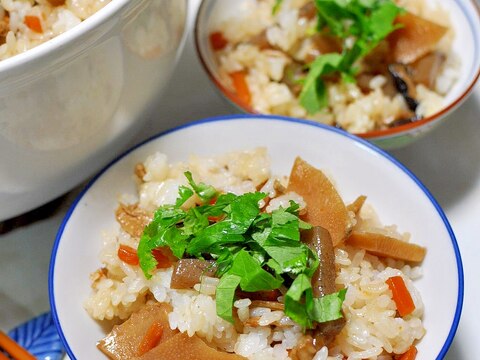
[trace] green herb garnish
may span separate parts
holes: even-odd
[[[355,76],[358,70],[355,66],[357,62],[368,54],[393,31],[402,25],[394,24],[395,18],[404,11],[391,0],[315,0],[318,17],[317,31],[337,37],[343,42],[343,50],[341,54],[329,54],[321,55],[308,65],[308,74],[304,80],[302,89],[299,98],[301,104],[311,115],[328,106],[328,95],[323,77],[327,75],[340,75],[344,81],[355,81]]]
[[[274,15],[279,11],[281,4],[283,0],[275,0],[275,2],[272,9],[272,14]]]
[[[153,220],[144,230],[137,251],[141,267],[146,277],[150,278],[158,263],[151,251],[159,247],[168,246],[176,257],[181,258],[185,256],[214,259],[217,265],[217,275],[220,279],[216,292],[216,308],[218,316],[233,323],[233,304],[237,288],[245,292],[268,291],[291,285],[285,296],[285,313],[299,324],[310,329],[314,321],[323,322],[337,319],[342,316],[341,308],[344,297],[344,291],[320,298],[312,298],[311,278],[318,265],[318,258],[309,247],[300,241],[300,230],[312,227],[298,218],[299,205],[291,201],[289,207],[276,210],[269,214],[260,211],[259,202],[267,196],[260,192],[235,195],[230,193],[220,194],[212,187],[201,183],[196,185],[190,172],[185,172],[190,187],[182,186],[179,190],[179,196],[174,205],[164,205],[155,212]],[[202,201],[201,205],[185,210],[181,206],[194,194]]]

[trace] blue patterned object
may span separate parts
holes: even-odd
[[[47,312],[20,325],[8,333],[9,336],[27,350],[39,360],[60,360],[64,353],[63,346],[52,318],[51,313]]]

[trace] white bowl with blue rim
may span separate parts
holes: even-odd
[[[203,120],[164,132],[133,148],[113,162],[91,181],[70,208],[58,232],[52,252],[49,277],[49,292],[53,316],[68,354],[73,359],[105,359],[95,343],[105,335],[105,329],[97,322],[91,319],[81,305],[90,293],[89,274],[100,267],[98,255],[102,246],[101,232],[116,227],[114,213],[118,203],[118,196],[123,193],[136,193],[133,171],[136,164],[157,151],[165,153],[171,162],[186,160],[190,154],[209,155],[262,146],[268,149],[271,158],[272,172],[279,175],[288,174],[295,157],[300,156],[317,167],[324,169],[332,176],[341,195],[348,203],[361,194],[366,195],[384,224],[397,224],[400,231],[411,232],[412,241],[427,247],[427,255],[422,265],[424,276],[416,282],[425,304],[424,324],[427,333],[418,345],[418,360],[442,359],[451,344],[459,322],[463,299],[463,274],[461,258],[454,234],[443,211],[424,185],[407,169],[395,159],[372,144],[340,130],[306,121],[270,116],[236,115]]]
[[[458,68],[458,79],[446,95],[443,101],[443,106],[437,113],[414,122],[383,130],[378,130],[355,134],[385,149],[391,149],[405,146],[413,142],[429,132],[449,117],[468,97],[471,93],[480,76],[480,8],[477,0],[422,0],[428,3],[433,3],[439,5],[448,12],[454,32],[452,43],[452,51],[457,54],[461,64]],[[221,95],[231,103],[235,109],[248,113],[258,113],[254,109],[245,106],[221,79],[217,62],[209,41],[209,35],[218,24],[234,16],[248,12],[251,7],[251,0],[202,0],[195,22],[195,42],[198,56],[206,73]]]
[[[187,14],[187,0],[114,0],[84,21],[62,34],[25,52],[0,61],[0,172],[0,221],[23,213],[56,198],[97,172],[128,144],[148,118],[147,114],[154,104],[158,105],[160,95],[165,90],[178,60],[185,41]]]

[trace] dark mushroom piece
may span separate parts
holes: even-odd
[[[409,71],[407,66],[399,63],[391,64],[388,67],[389,72],[399,93],[403,96],[406,102],[409,109],[414,113],[418,105],[416,98],[416,89],[415,84],[410,76]]]

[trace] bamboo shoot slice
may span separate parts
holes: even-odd
[[[302,159],[297,157],[292,168],[290,176],[287,190],[295,192],[303,197],[307,205],[307,212],[302,219],[314,226],[320,226],[328,230],[332,238],[333,245],[336,246],[344,240],[346,236],[349,223],[348,212],[342,199],[332,183],[322,171],[312,166]]]
[[[367,197],[364,195],[360,195],[362,196],[358,196],[356,200],[347,206],[347,210],[350,211],[351,211],[357,215],[359,213],[365,202]]]
[[[178,333],[178,334],[170,338],[142,356],[134,359],[137,360],[155,360],[159,359],[166,360],[183,360],[187,359],[206,360],[242,360],[247,359],[242,356],[225,352],[219,351],[209,346],[201,339],[195,335],[191,337],[184,333]]]
[[[446,33],[448,29],[445,27],[410,13],[406,13],[397,17],[395,24],[403,24],[403,27],[393,32],[388,38],[390,44],[392,48],[392,54],[395,62],[406,64],[412,63],[434,50],[437,44]]]
[[[421,246],[403,241],[383,234],[370,232],[357,231],[353,231],[351,235],[346,239],[346,244],[355,247],[363,249],[372,254],[382,257],[387,257],[399,260],[402,260],[410,262],[419,262],[423,261],[426,254],[426,248]]]

